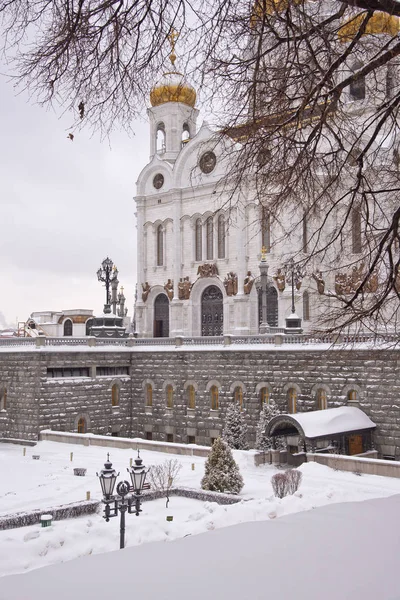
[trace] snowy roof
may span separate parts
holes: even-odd
[[[283,414],[273,418],[270,422],[267,429],[267,434],[278,434],[278,430],[286,429],[294,427],[303,437],[310,439],[355,431],[372,429],[376,426],[363,411],[355,407],[343,406],[341,407],[302,413],[288,414]]]

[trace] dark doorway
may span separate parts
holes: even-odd
[[[201,336],[221,336],[223,333],[223,297],[222,293],[218,287],[213,284],[205,289],[202,295],[201,306],[201,321],[202,323]]]
[[[267,290],[267,295],[266,299],[267,303],[267,324],[271,327],[278,327],[278,294],[276,288],[272,285],[268,285]],[[258,291],[259,322],[260,325],[262,322],[262,300],[261,287]]]
[[[154,304],[154,337],[169,337],[169,302],[168,297],[164,294],[159,294],[156,298]]]

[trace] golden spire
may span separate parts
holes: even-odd
[[[169,40],[171,47],[171,53],[169,57],[172,64],[173,68],[175,68],[175,63],[176,59],[175,48],[176,41],[179,37],[179,33],[173,28],[172,27],[170,34],[167,36]]]

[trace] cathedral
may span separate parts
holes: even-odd
[[[135,307],[135,333],[137,337],[189,337],[229,335],[238,336],[266,333],[290,333],[290,326],[296,332],[308,333],[317,327],[333,296],[352,293],[363,276],[363,264],[356,262],[362,254],[362,213],[355,205],[352,210],[346,253],[353,260],[351,269],[330,271],[321,263],[309,261],[310,267],[302,272],[289,263],[292,253],[306,257],[310,250],[309,243],[313,222],[305,217],[286,235],[290,225],[272,220],[262,203],[249,191],[231,189],[226,179],[231,152],[238,143],[238,136],[213,130],[206,122],[198,123],[199,111],[196,107],[196,91],[175,67],[174,38],[172,42],[171,68],[151,90],[148,112],[150,133],[150,160],[139,175],[135,200],[137,220],[137,296]],[[356,80],[346,93],[348,114],[356,119],[360,111],[367,111],[371,100],[366,80]],[[369,23],[368,35],[393,35],[393,27],[398,27],[398,18],[382,20],[376,12],[376,20]],[[390,64],[381,76],[384,85],[393,85],[394,73]],[[371,278],[368,292],[376,292],[378,281]],[[342,28],[342,37],[350,35],[347,25]]]

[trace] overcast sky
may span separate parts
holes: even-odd
[[[149,159],[149,138],[147,121],[137,123],[135,127],[136,137],[131,138],[123,132],[114,133],[110,140],[101,142],[98,136],[92,137],[89,131],[76,133],[73,143],[67,137],[72,119],[67,115],[60,119],[54,112],[29,103],[26,96],[15,96],[12,86],[0,75],[0,129],[2,142],[0,146],[1,200],[0,252],[1,266],[0,329],[19,320],[26,320],[32,311],[83,308],[101,312],[105,293],[95,274],[107,254],[118,266],[120,283],[124,285],[130,317],[132,317],[136,276],[136,253],[135,204],[133,199],[137,177]]]

